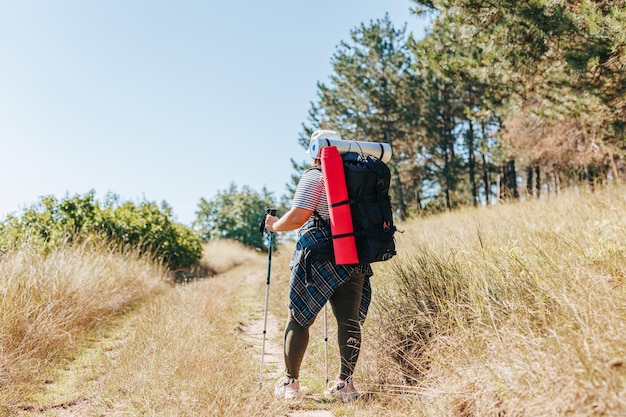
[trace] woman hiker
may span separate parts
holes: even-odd
[[[329,301],[338,326],[338,343],[341,360],[339,373],[335,381],[325,392],[326,397],[337,397],[347,402],[356,399],[359,395],[353,384],[353,374],[359,355],[361,340],[361,324],[365,319],[371,298],[370,278],[373,273],[369,264],[351,265],[336,265],[334,261],[309,259],[313,245],[322,242],[330,242],[329,212],[324,181],[321,170],[315,167],[321,165],[320,158],[313,157],[314,169],[307,170],[299,182],[294,195],[291,209],[280,218],[270,215],[266,215],[265,226],[269,232],[284,232],[298,229],[298,240],[290,265],[291,273],[289,291],[289,315],[284,337],[285,375],[276,383],[274,391],[277,396],[288,399],[296,397],[300,394],[299,374],[301,365],[309,340],[309,328],[324,305]],[[339,133],[331,130],[318,130],[312,134],[311,139],[341,139]]]

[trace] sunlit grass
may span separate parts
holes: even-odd
[[[203,255],[200,262],[201,267],[213,274],[219,274],[229,270],[237,266],[256,259],[258,255],[255,250],[250,248],[235,240],[223,239],[216,239],[203,244]]]
[[[234,311],[239,307],[233,301],[233,292],[240,288],[242,278],[235,269],[215,279],[192,282],[156,298],[143,307],[132,323],[133,332],[129,336],[119,354],[109,365],[102,384],[108,400],[115,399],[115,410],[132,414],[165,416],[186,415],[236,415],[247,410],[248,415],[255,415],[254,410],[259,406],[261,393],[258,388],[258,357],[255,350],[247,350],[235,330],[237,316]],[[137,352],[141,352],[141,361],[137,363]]]
[[[87,249],[83,247],[65,247],[57,249],[48,256],[43,256],[27,246],[0,256],[0,327],[2,331],[0,342],[0,394],[7,401],[23,396],[44,377],[43,372],[47,366],[65,357],[82,342],[86,334],[100,322],[122,312],[133,304],[158,291],[164,284],[164,270],[147,259],[132,253],[123,255],[105,250]]]
[[[3,258],[2,274],[8,277],[2,307],[3,329],[11,330],[6,317],[25,317],[20,324],[29,331],[18,340],[19,326],[15,325],[13,333],[3,332],[3,383],[0,389],[1,399],[0,416],[24,408],[26,416],[39,415],[37,411],[53,413],[56,408],[71,408],[80,415],[101,415],[104,411],[135,415],[238,415],[246,410],[249,415],[270,415],[282,408],[282,404],[271,405],[272,398],[269,386],[262,390],[258,387],[260,346],[250,346],[240,331],[241,320],[259,319],[243,308],[257,310],[262,306],[266,263],[263,255],[236,244],[222,242],[211,246],[213,255],[227,270],[212,278],[174,285],[163,269],[142,259],[66,247],[45,259],[27,250]],[[30,349],[24,349],[27,335]],[[25,281],[28,285],[8,285]]]
[[[266,416],[283,415],[295,408],[331,410],[336,416],[464,416],[515,415],[526,416],[595,415],[620,416],[626,413],[626,296],[626,191],[623,187],[589,193],[585,191],[563,193],[557,198],[460,211],[400,224],[398,256],[389,262],[374,264],[373,304],[364,328],[363,349],[354,380],[366,399],[353,404],[327,403],[320,399],[327,377],[332,380],[339,369],[334,318],[328,311],[329,366],[326,370],[322,314],[315,321],[300,377],[310,399],[291,404],[272,398],[270,371],[262,389],[258,387],[260,346],[251,346],[239,329],[242,322],[262,318],[269,254],[246,249],[235,242],[219,241],[205,247],[204,264],[220,274],[212,278],[168,286],[161,269],[141,259],[67,248],[47,259],[25,249],[0,258],[2,346],[1,356],[1,401],[25,401],[25,386],[43,384],[44,374],[62,389],[74,393],[68,404],[79,404],[88,415],[102,415],[111,412],[127,415],[243,415]],[[272,254],[269,310],[279,318],[280,332],[267,336],[280,344],[287,314],[288,264],[293,245],[288,242]],[[72,360],[64,373],[74,375],[65,382],[42,370],[60,360]],[[106,335],[96,337],[82,353],[75,350],[101,321]],[[81,382],[80,369],[91,366],[87,384]],[[133,305],[129,315],[118,315]]]
[[[527,202],[477,210],[467,210],[407,224],[405,234],[399,237],[401,254],[397,259],[381,267],[377,301],[369,326],[370,333],[376,335],[375,370],[380,381],[420,395],[423,415],[564,415],[589,415],[601,409],[608,415],[622,415],[626,409],[623,359],[626,353],[623,341],[626,336],[624,282],[626,263],[626,200],[623,187],[595,193],[581,192],[564,193],[558,199]]]

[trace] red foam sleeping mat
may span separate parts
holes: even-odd
[[[353,230],[352,219],[346,184],[343,164],[341,156],[338,151],[336,146],[327,146],[322,149],[321,154],[321,159],[322,171],[325,184],[327,200],[329,205],[331,230],[333,237],[333,245],[336,263],[340,265],[345,264],[358,264],[358,258]]]

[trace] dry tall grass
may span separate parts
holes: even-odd
[[[621,187],[594,193],[583,191],[564,193],[556,199],[526,202],[444,215],[408,224],[399,244],[401,256],[378,269],[376,304],[368,327],[379,348],[368,358],[377,365],[368,368],[379,379],[393,386],[410,389],[415,395],[415,406],[421,415],[436,416],[538,416],[585,415],[621,416],[626,414],[626,303],[626,189]]]
[[[257,259],[258,254],[238,241],[226,239],[213,240],[203,244],[203,255],[200,262],[200,266],[212,274],[219,274],[227,271],[235,267]]]
[[[620,416],[626,414],[626,297],[626,188],[593,192],[563,193],[557,198],[446,214],[405,224],[398,238],[399,255],[391,261],[374,265],[374,301],[365,327],[363,349],[356,374],[357,387],[374,395],[349,405],[307,400],[290,404],[272,398],[269,381],[258,391],[259,346],[250,346],[238,331],[240,321],[259,317],[263,307],[267,254],[215,246],[208,253],[228,270],[215,278],[177,285],[148,298],[122,320],[123,324],[109,334],[111,341],[96,354],[98,373],[85,380],[75,374],[76,382],[53,382],[72,395],[66,403],[87,415],[235,415],[276,416],[298,408],[327,408],[338,416]],[[46,333],[45,317],[55,323],[71,316],[56,300],[69,297],[92,317],[106,317],[108,304],[128,305],[120,298],[145,279],[145,288],[131,298],[141,299],[164,281],[153,277],[154,266],[144,265],[130,272],[111,261],[109,253],[91,266],[90,260],[99,256],[67,249],[47,261],[29,253],[15,253],[0,260],[3,295],[1,323],[23,323],[1,337],[3,381],[27,381],[55,357],[65,356],[72,345],[65,329],[93,326],[78,316],[71,320],[74,324]],[[316,396],[323,391],[325,379],[323,320],[321,315],[313,326],[310,344],[302,368],[302,383]],[[283,324],[286,316],[289,248],[287,244],[272,258],[270,307]],[[333,320],[329,312],[330,379],[335,375],[338,363]],[[38,355],[27,357],[15,354],[15,346],[26,346],[33,334],[42,334],[32,343]],[[98,286],[109,280],[131,283],[118,295]],[[96,360],[85,354],[72,361],[94,367]],[[82,332],[68,333],[75,344]],[[280,343],[282,335],[267,335]],[[26,306],[13,314],[13,306]],[[23,371],[12,372],[21,363]]]
[[[26,247],[0,256],[0,327],[2,331],[0,341],[0,403],[5,404],[22,397],[44,377],[42,372],[49,365],[67,356],[72,349],[79,346],[87,332],[100,322],[116,314],[123,312],[127,307],[153,293],[163,285],[164,270],[147,260],[130,253],[122,255],[104,250],[87,249],[83,247],[63,247],[45,257]]]
[[[11,282],[33,282],[25,286],[8,285],[6,293],[10,296],[2,306],[3,316],[19,316],[25,313],[18,299],[38,299],[27,303],[26,313],[41,305],[36,316],[26,314],[24,324],[30,331],[29,336],[43,334],[28,341],[38,350],[30,355],[37,360],[37,367],[27,364],[24,355],[20,356],[23,372],[19,374],[4,373],[9,382],[1,388],[0,415],[44,416],[62,411],[67,415],[87,415],[232,416],[239,415],[272,416],[284,405],[272,405],[270,391],[258,387],[259,346],[250,346],[239,330],[242,320],[258,319],[263,302],[266,265],[265,256],[231,242],[221,241],[211,245],[212,256],[231,268],[212,279],[194,280],[186,284],[166,285],[165,277],[147,278],[156,266],[149,264],[125,264],[125,259],[68,248],[45,259],[27,251],[4,258],[1,271],[11,277]],[[133,309],[112,319],[110,315],[139,298]],[[84,339],[84,333],[101,319],[102,323]],[[6,371],[19,362],[4,354],[12,363],[6,363]],[[59,303],[68,308],[56,308]]]
[[[246,301],[239,297],[247,272],[242,268],[235,268],[215,278],[195,281],[162,294],[147,303],[133,316],[129,325],[133,330],[125,336],[124,344],[115,355],[108,356],[105,362],[105,372],[97,387],[102,396],[98,404],[100,408],[126,415],[187,416],[211,416],[262,415],[263,393],[258,388],[258,358],[256,349],[249,349],[235,330],[240,319],[238,302]],[[254,265],[262,266],[257,256]]]

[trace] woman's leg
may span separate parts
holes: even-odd
[[[365,276],[361,274],[353,274],[348,282],[336,289],[330,301],[338,326],[338,341],[341,360],[341,365],[339,378],[344,380],[353,374],[359,356],[361,341],[361,330],[359,320],[359,310],[364,282]]]
[[[298,378],[300,368],[309,340],[309,328],[310,324],[306,327],[302,326],[295,320],[290,312],[287,326],[285,330],[284,339],[284,357],[286,369],[286,376],[289,378]]]

